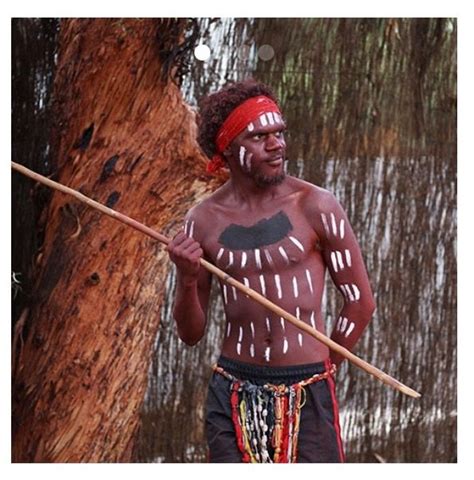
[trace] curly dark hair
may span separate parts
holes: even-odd
[[[215,142],[217,133],[222,124],[231,112],[239,105],[249,98],[257,96],[264,95],[270,98],[278,104],[277,100],[269,87],[252,79],[226,84],[222,89],[215,93],[207,96],[200,102],[200,114],[198,122],[198,142],[206,155],[210,158],[218,151]]]

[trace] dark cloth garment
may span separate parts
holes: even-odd
[[[328,378],[305,386],[306,399],[301,411],[297,459],[297,463],[339,463],[345,461],[340,434],[338,411],[333,378]],[[232,416],[231,399],[231,381],[215,371],[210,381],[206,407],[206,431],[209,450],[209,461],[213,463],[242,463],[242,454],[238,447]],[[326,362],[285,367],[277,367],[259,366],[231,360],[221,356],[218,361],[219,366],[236,378],[249,381],[256,385],[268,383],[275,385],[283,384],[288,386],[307,379],[317,373],[324,373],[330,365]]]

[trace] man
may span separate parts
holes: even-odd
[[[375,306],[365,267],[357,242],[346,215],[332,193],[321,188],[285,174],[285,123],[273,94],[265,85],[247,81],[228,86],[207,98],[202,104],[198,142],[211,159],[208,170],[214,171],[225,166],[230,170],[230,179],[209,197],[188,212],[184,227],[169,244],[168,251],[177,268],[177,289],[174,311],[179,337],[190,346],[196,344],[204,334],[211,281],[210,274],[200,266],[199,258],[203,256],[241,282],[252,288],[314,328],[324,333],[324,321],[320,310],[326,268],[343,297],[344,302],[330,338],[351,350],[372,316]],[[334,385],[334,371],[344,358],[227,284],[220,283],[227,320],[221,354],[209,386],[206,427],[211,462],[344,462]]]

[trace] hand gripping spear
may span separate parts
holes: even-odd
[[[290,322],[328,347],[343,356],[355,365],[370,374],[383,383],[411,397],[418,398],[422,395],[357,356],[345,348],[283,309],[252,289],[246,286],[201,257],[200,264],[223,281],[239,290],[249,297]],[[91,207],[165,244],[169,244],[169,239],[159,233],[135,220],[95,201],[77,191],[34,172],[19,164],[12,162],[13,169],[49,187],[70,195]]]

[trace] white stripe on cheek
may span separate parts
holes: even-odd
[[[241,343],[237,343],[236,349],[239,356],[241,353]]]
[[[289,239],[302,251],[300,252],[304,252],[304,248],[302,244],[294,237],[293,236],[289,236]]]
[[[246,165],[247,171],[251,172],[252,163],[252,159],[253,155],[254,154],[251,153],[247,154],[245,163]]]
[[[239,160],[241,168],[245,167],[244,166],[244,162],[246,151],[245,147],[241,146],[239,152]]]
[[[346,262],[349,268],[350,266],[351,268],[351,255],[349,250],[347,248],[345,251]]]

